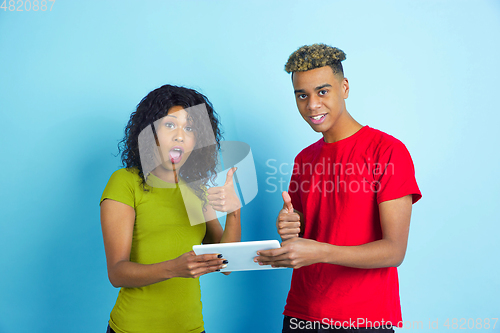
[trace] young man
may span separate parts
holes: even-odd
[[[283,191],[284,205],[278,216],[277,229],[283,240],[281,249],[260,251],[256,260],[263,264],[294,268],[291,285],[284,312],[283,332],[326,332],[340,329],[348,331],[354,327],[365,332],[393,332],[392,327],[402,326],[397,267],[403,262],[407,245],[412,204],[419,200],[421,195],[415,179],[412,159],[404,144],[390,135],[358,123],[346,109],[345,101],[349,92],[349,82],[344,76],[341,63],[345,58],[345,53],[339,49],[322,44],[301,47],[289,57],[285,70],[291,74],[297,106],[301,115],[314,131],[322,133],[323,138],[303,150],[297,155],[288,193]]]

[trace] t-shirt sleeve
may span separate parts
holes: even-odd
[[[134,208],[135,206],[135,192],[134,175],[130,172],[125,169],[121,169],[114,172],[111,176],[105,188],[100,200],[100,204],[106,199],[111,199],[128,205]]]
[[[305,212],[303,210],[300,193],[301,184],[300,169],[300,154],[295,159],[294,164],[293,171],[288,190],[289,195],[290,195],[293,208],[301,213]]]
[[[400,198],[408,195],[412,195],[413,203],[416,203],[422,196],[417,184],[415,176],[415,170],[411,156],[404,144],[399,141],[396,141],[383,152],[379,162],[378,176],[378,180],[377,203]]]

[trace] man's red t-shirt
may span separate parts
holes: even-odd
[[[416,182],[413,163],[410,155],[404,144],[395,138],[378,130],[365,126],[351,136],[334,143],[326,143],[321,139],[299,153],[295,160],[294,170],[289,187],[289,191],[294,209],[303,213],[305,227],[304,238],[342,246],[351,246],[364,244],[381,239],[382,235],[378,205],[384,201],[400,198],[407,195],[413,195],[413,204],[422,197]],[[359,269],[336,265],[319,263],[293,270],[292,282],[283,314],[305,320],[333,323],[352,326],[367,327],[390,323],[394,326],[401,326],[401,312],[397,268]]]

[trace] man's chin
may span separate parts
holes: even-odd
[[[324,133],[326,130],[322,127],[324,126],[312,125],[314,124],[309,124],[310,126],[315,132],[320,133]]]

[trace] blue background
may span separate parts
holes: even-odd
[[[448,331],[443,325],[448,318],[500,318],[499,220],[497,211],[499,196],[498,158],[500,19],[500,1],[358,1],[348,2],[262,1],[242,2],[220,1],[56,1],[51,11],[12,12],[0,10],[0,138],[1,142],[0,289],[0,332],[103,332],[118,291],[108,282],[99,217],[99,198],[109,177],[120,165],[116,147],[131,112],[145,94],[164,83],[185,85],[198,89],[209,97],[222,118],[226,140],[242,140],[252,147],[260,189],[256,199],[243,209],[243,240],[278,239],[273,221],[283,202],[271,184],[289,180],[292,160],[301,149],[320,138],[297,114],[289,75],[282,69],[289,55],[301,45],[322,42],[339,47],[348,54],[343,67],[351,85],[347,108],[358,121],[392,134],[404,142],[412,154],[423,199],[414,206],[407,256],[399,271],[404,324],[422,321],[425,327],[414,331],[428,331],[428,320],[439,321],[439,331]],[[201,278],[206,332],[280,332],[282,312],[290,282],[291,270],[209,275]],[[285,163],[282,174],[270,175],[280,164]]]

